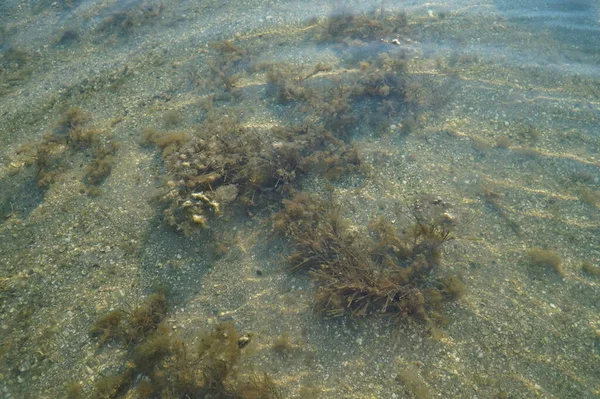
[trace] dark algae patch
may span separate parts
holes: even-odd
[[[307,124],[294,127],[276,126],[259,134],[256,130],[247,128],[236,118],[211,113],[207,120],[190,132],[160,132],[153,129],[144,129],[142,141],[152,143],[162,149],[162,156],[167,166],[165,193],[159,198],[167,207],[163,212],[166,223],[187,234],[191,233],[195,227],[205,227],[210,219],[223,214],[229,205],[234,203],[247,207],[249,212],[254,212],[267,204],[271,204],[285,197],[290,187],[298,183],[300,177],[309,172],[319,172],[332,179],[346,173],[359,171],[360,159],[356,150],[335,137],[320,125]]]
[[[442,245],[453,239],[454,219],[445,209],[442,200],[415,203],[411,208],[414,224],[398,228],[380,217],[370,225],[371,234],[363,236],[350,229],[348,221],[342,217],[342,209],[326,201],[320,200],[300,192],[289,200],[284,200],[284,207],[274,218],[275,228],[291,238],[296,250],[289,258],[291,271],[307,270],[316,285],[315,308],[330,317],[348,314],[359,316],[387,313],[403,318],[409,316],[424,321],[430,321],[429,310],[438,308],[443,301],[459,298],[465,291],[464,285],[457,276],[446,276],[436,280],[433,276],[442,261]]]
[[[373,9],[364,13],[358,13],[349,8],[340,7],[332,11],[328,17],[318,24],[317,35],[317,40],[324,41],[341,42],[359,39],[369,41],[376,40],[393,35],[402,35],[407,33],[409,29],[407,13],[401,12],[392,12],[388,11],[383,8]]]
[[[583,262],[582,263],[582,270],[590,276],[599,277],[600,277],[600,267],[596,265],[589,261],[585,261]]]
[[[111,341],[118,341],[126,343],[133,343],[137,342],[154,331],[166,315],[167,307],[166,296],[164,292],[160,291],[152,294],[145,302],[129,311],[121,310],[116,310],[109,312],[96,320],[90,331],[90,335],[98,337],[101,344]]]
[[[34,73],[34,67],[32,64],[32,56],[27,50],[14,46],[10,46],[4,51],[0,53],[0,97],[8,94],[12,92],[22,84],[28,81]]]
[[[565,277],[566,273],[562,265],[562,261],[559,255],[556,251],[548,250],[536,247],[535,247],[528,250],[526,254],[528,261],[534,266],[544,268],[549,268],[553,269],[556,273],[562,277]]]
[[[41,141],[23,146],[19,151],[25,165],[34,169],[35,179],[40,190],[46,190],[73,167],[73,163],[81,160],[82,156],[91,159],[83,161],[87,163],[82,181],[84,187],[83,191],[89,194],[100,194],[99,187],[110,174],[116,160],[115,156],[119,148],[119,143],[115,141],[110,133],[103,129],[93,127],[89,125],[92,118],[89,113],[78,107],[71,107],[65,110],[55,125],[44,134]]]
[[[251,373],[244,379],[240,378],[237,367],[239,357],[251,338],[247,335],[239,335],[232,323],[221,323],[199,335],[194,346],[178,338],[163,321],[167,314],[167,299],[164,292],[155,292],[143,303],[131,310],[115,310],[97,318],[89,333],[99,339],[100,348],[110,342],[118,342],[126,348],[129,358],[120,373],[102,377],[96,382],[91,398],[105,399],[129,397],[131,392],[142,398],[162,397],[191,398],[275,399],[280,397],[275,384],[266,373],[261,374]],[[80,390],[71,385],[68,390],[68,396],[77,395]]]

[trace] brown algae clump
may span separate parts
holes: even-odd
[[[92,335],[99,336],[101,345],[110,340],[115,340],[125,345],[128,351],[126,366],[120,374],[107,376],[96,381],[92,398],[116,398],[126,396],[135,391],[139,397],[193,397],[202,398],[215,397],[249,399],[261,398],[268,399],[275,399],[280,397],[274,384],[267,374],[252,374],[242,379],[236,368],[243,349],[251,339],[250,335],[241,336],[231,323],[220,323],[213,329],[200,334],[196,345],[191,345],[174,336],[170,328],[161,322],[166,315],[166,298],[162,291],[154,294],[145,302],[130,312],[118,310],[110,312],[97,320],[91,330]]]
[[[599,266],[595,266],[592,262],[588,261],[584,261],[582,264],[582,270],[591,276],[600,277],[600,268]]]
[[[92,160],[85,167],[85,174],[82,179],[88,193],[99,193],[99,187],[110,174],[116,160],[115,156],[119,148],[119,143],[112,139],[112,135],[104,130],[88,126],[92,118],[88,113],[78,107],[71,107],[66,110],[53,128],[43,136],[42,141],[22,151],[31,153],[31,160],[26,160],[26,164],[34,164],[36,169],[36,177],[37,183],[40,188],[46,189],[59,178],[61,174],[71,168],[76,155],[82,153],[89,156]]]
[[[551,268],[562,277],[566,277],[566,273],[562,265],[561,259],[559,255],[556,251],[542,249],[542,248],[535,247],[530,249],[526,251],[526,256],[529,262],[533,265],[538,267]]]
[[[446,276],[433,283],[431,278],[441,261],[441,246],[453,238],[452,231],[455,225],[447,220],[442,207],[430,204],[414,205],[413,210],[414,224],[401,231],[382,218],[372,223],[372,235],[359,235],[341,215],[341,209],[330,203],[299,193],[289,200],[284,200],[284,207],[274,218],[274,227],[285,233],[294,243],[295,251],[289,258],[291,270],[307,270],[316,283],[315,307],[329,316],[338,316],[347,313],[356,316],[364,316],[373,312],[396,314],[401,317],[411,316],[421,320],[429,321],[429,309],[435,308],[443,300],[451,300],[460,297],[465,291],[464,284],[455,276]]]
[[[329,15],[324,21],[319,24],[319,28],[317,32],[317,38],[321,41],[334,41],[345,42],[351,40],[377,40],[390,35],[399,35],[407,33],[409,29],[407,15],[401,12],[387,13],[383,9],[370,11],[365,13],[359,14],[353,12],[349,9],[343,8],[338,8]]]
[[[276,126],[260,135],[252,129],[247,128],[234,117],[211,115],[209,119],[188,134],[182,135],[172,132],[162,133],[153,129],[146,129],[143,133],[143,143],[153,143],[162,149],[163,159],[167,167],[166,184],[159,200],[166,206],[163,212],[167,224],[189,235],[195,228],[207,226],[211,217],[222,215],[225,208],[235,202],[250,208],[278,201],[285,196],[299,177],[309,172],[319,173],[332,180],[342,175],[360,169],[359,155],[354,147],[347,146],[320,125],[305,124],[292,127]]]

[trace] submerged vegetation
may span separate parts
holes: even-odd
[[[170,328],[162,322],[167,312],[167,300],[164,292],[158,292],[151,295],[147,301],[130,311],[114,310],[98,318],[90,330],[92,336],[98,337],[100,345],[113,341],[119,342],[127,348],[129,359],[121,373],[104,377],[96,382],[92,398],[106,399],[127,397],[129,392],[136,392],[140,398],[161,397],[182,398],[277,399],[279,395],[274,383],[266,373],[262,375],[251,373],[243,379],[237,369],[242,350],[250,339],[247,335],[241,336],[231,323],[220,323],[213,329],[200,334],[194,347],[173,335]],[[72,384],[68,394],[74,390]]]
[[[411,226],[402,226],[400,230],[384,218],[379,218],[370,225],[371,235],[359,234],[342,216],[340,208],[326,201],[320,200],[299,192],[289,200],[284,200],[284,207],[274,218],[274,227],[288,236],[294,242],[295,252],[289,257],[290,267],[293,271],[307,270],[316,284],[315,307],[329,316],[338,316],[348,313],[354,316],[363,316],[373,313],[389,313],[403,318],[409,316],[425,321],[430,321],[429,311],[436,309],[446,300],[456,299],[465,292],[464,284],[455,276],[436,277],[441,260],[441,246],[453,238],[454,219],[445,208],[443,201],[435,200],[416,203],[411,209],[414,222]]]
[[[318,40],[325,41],[347,41],[359,39],[362,40],[379,40],[383,37],[391,35],[400,35],[408,33],[409,29],[408,19],[406,14],[402,12],[388,12],[384,9],[374,9],[366,13],[358,14],[350,9],[344,8],[339,8],[332,11],[330,15],[319,24],[319,28],[316,35]]]
[[[98,336],[101,343],[105,343],[109,341],[119,341],[127,343],[133,343],[137,342],[155,330],[165,316],[167,311],[167,304],[165,292],[155,292],[143,303],[131,311],[127,312],[122,310],[114,310],[97,319],[89,332],[94,336]]]
[[[582,270],[586,273],[591,276],[600,277],[600,268],[599,266],[595,266],[592,262],[588,261],[584,261],[582,264]]]
[[[566,273],[562,265],[562,261],[559,255],[556,251],[548,250],[536,247],[528,249],[526,255],[528,260],[533,266],[545,268],[549,268],[553,269],[556,273],[562,277],[566,277]]]
[[[143,133],[143,143],[152,143],[162,149],[162,156],[167,166],[165,192],[160,198],[167,206],[164,213],[166,223],[187,234],[191,233],[195,226],[205,227],[211,217],[222,215],[224,208],[235,201],[251,210],[263,203],[270,203],[283,197],[300,176],[310,171],[318,172],[329,178],[335,178],[344,173],[359,170],[360,160],[356,149],[345,144],[319,125],[307,124],[292,128],[276,126],[267,131],[261,132],[247,128],[235,118],[224,115],[210,114],[205,122],[189,133],[177,132],[161,132],[147,128]]]
[[[120,145],[104,130],[88,126],[92,116],[78,107],[71,107],[66,110],[52,130],[45,134],[41,142],[21,149],[26,155],[25,164],[33,164],[36,170],[36,180],[39,188],[46,189],[59,178],[59,176],[70,169],[74,159],[81,155],[91,156],[91,160],[85,168],[85,175],[82,179],[88,193],[98,193],[99,187],[110,174],[115,160],[115,155]]]
[[[115,6],[112,7],[108,6],[104,13],[105,15],[96,28],[100,34],[105,34],[125,36],[129,35],[138,27],[155,22],[164,10],[164,5],[161,1],[148,0],[144,0],[139,2],[134,2],[123,7]]]
[[[292,65],[273,63],[263,63],[260,68],[265,71],[267,82],[270,86],[269,92],[278,103],[296,106],[299,113],[306,119],[319,121],[325,128],[333,133],[338,139],[349,140],[356,131],[357,110],[361,110],[361,122],[378,134],[387,132],[392,119],[404,114],[412,118],[422,101],[421,86],[410,79],[407,70],[407,54],[392,48],[388,51],[367,56],[359,61],[349,60],[348,68],[333,69],[329,64],[317,63],[314,67],[305,70]]]
[[[407,111],[412,119],[421,102],[420,85],[410,79],[407,70],[407,54],[392,44],[385,44],[377,53],[366,52],[358,58],[351,49],[343,67],[317,61],[311,66],[266,61],[259,64],[252,64],[252,53],[227,39],[210,45],[208,64],[209,76],[200,76],[190,69],[190,79],[196,87],[209,87],[210,93],[202,105],[205,116],[201,123],[191,128],[163,132],[150,127],[143,131],[142,144],[152,144],[161,149],[165,166],[164,191],[160,196],[165,223],[186,234],[191,234],[198,227],[206,227],[214,216],[222,215],[225,209],[236,203],[247,208],[249,214],[255,214],[263,205],[276,203],[287,197],[291,188],[298,188],[304,175],[319,175],[330,181],[365,170],[359,153],[351,138],[361,129],[369,129],[379,134],[388,131],[392,120]],[[311,39],[318,41],[336,41],[343,35],[357,40],[372,40],[374,36],[408,34],[406,15],[380,11],[358,16],[343,12],[333,14],[320,24],[322,28]],[[234,103],[244,96],[244,90],[238,86],[241,77],[263,81],[272,106],[285,106],[293,123],[268,127],[250,127]],[[177,124],[169,121],[181,118],[170,111],[166,116],[167,128]],[[356,50],[361,46],[358,42],[347,44]],[[361,123],[358,124],[357,110],[361,110]],[[219,106],[221,102],[229,102],[229,107]]]
[[[32,75],[34,71],[31,60],[31,54],[27,51],[17,47],[10,47],[3,52],[0,52],[0,97],[11,92],[17,87],[29,79]]]
[[[420,374],[415,368],[411,366],[407,366],[400,369],[395,379],[408,389],[413,398],[418,399],[430,399],[435,397],[435,396],[428,384]]]
[[[229,40],[212,44],[209,50],[214,56],[209,64],[210,77],[189,76],[196,87],[204,81],[211,94],[201,103],[205,118],[192,128],[162,131],[149,127],[142,132],[142,144],[160,148],[165,168],[164,185],[159,197],[165,222],[186,235],[209,225],[214,217],[223,215],[233,206],[244,207],[251,216],[266,207],[281,203],[282,209],[274,218],[275,229],[291,238],[296,250],[290,258],[292,270],[308,270],[317,287],[315,308],[330,316],[349,314],[361,316],[376,312],[407,316],[430,322],[440,319],[436,310],[444,301],[456,299],[466,291],[458,276],[440,276],[441,246],[453,237],[454,219],[441,200],[427,200],[411,207],[412,225],[397,228],[382,218],[372,223],[369,233],[360,236],[342,217],[342,209],[297,191],[304,176],[311,175],[333,180],[365,169],[352,138],[363,129],[380,134],[388,131],[392,122],[402,118],[410,128],[400,130],[404,134],[416,128],[416,116],[423,101],[422,86],[408,74],[408,54],[391,42],[380,42],[374,51],[362,51],[363,42],[393,35],[406,38],[409,31],[405,14],[390,14],[381,11],[357,15],[340,11],[321,22],[312,39],[318,41],[344,41],[346,49],[339,49],[343,66],[318,61],[309,66],[267,61],[252,66],[250,52]],[[262,81],[271,106],[284,108],[293,124],[250,127],[234,103],[245,94],[239,79],[243,78]],[[166,127],[179,127],[180,115],[171,111],[166,114]],[[221,102],[230,103],[229,107],[219,106]]]

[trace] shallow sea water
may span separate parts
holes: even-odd
[[[539,0],[520,5],[508,1],[390,2],[179,1],[99,0],[23,1],[3,0],[0,9],[0,398],[104,397],[109,398],[169,397],[162,385],[144,394],[144,383],[162,381],[180,352],[173,349],[148,371],[136,363],[136,343],[91,333],[98,319],[115,309],[131,315],[157,290],[165,289],[168,297],[160,331],[191,349],[205,333],[226,321],[251,342],[243,346],[224,387],[200,397],[365,398],[592,398],[600,396],[600,8],[594,1]],[[319,311],[314,305],[319,283],[309,271],[289,271],[295,241],[276,230],[274,216],[295,190],[330,200],[353,235],[373,237],[372,223],[382,217],[401,230],[415,222],[415,203],[440,205],[452,226],[451,238],[440,246],[441,260],[425,281],[451,274],[463,281],[467,292],[424,318],[381,313],[376,307],[362,316]],[[252,193],[239,188],[233,197],[190,197],[201,211],[194,220],[183,198],[160,202],[177,183],[174,170],[187,160],[169,132],[219,143],[237,139],[230,135],[216,140],[204,132],[218,131],[233,118],[244,141],[256,136],[264,146],[242,157],[273,164],[272,154],[299,138],[278,136],[273,127],[326,125],[337,139],[303,152],[322,151],[305,170],[297,169],[293,177],[277,169]],[[276,393],[233,395],[231,389],[266,373]],[[369,17],[357,34],[345,26],[332,33],[326,29],[338,17]],[[134,370],[120,387],[100,392],[98,381]],[[390,73],[373,85],[375,92],[356,94],[356,85],[369,86],[369,79],[385,69]],[[222,184],[232,171],[222,170],[201,187]],[[408,25],[391,31],[387,24],[403,11]],[[361,164],[356,167],[340,148],[356,149]],[[161,158],[162,152],[179,154],[178,165]],[[208,370],[196,367],[197,385],[202,385]],[[172,138],[173,148],[152,136]],[[404,69],[396,74],[399,59]]]

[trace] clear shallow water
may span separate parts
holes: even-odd
[[[220,322],[232,322],[240,335],[250,334],[250,343],[241,353],[231,385],[242,384],[254,375],[268,374],[281,397],[364,398],[441,397],[597,397],[600,331],[598,263],[600,173],[598,50],[598,7],[592,2],[539,1],[516,7],[511,3],[460,2],[439,7],[410,1],[393,8],[384,1],[385,14],[367,14],[382,4],[265,3],[55,2],[9,2],[0,5],[0,140],[0,216],[0,329],[0,387],[3,397],[61,397],[80,386],[83,397],[137,397],[142,381],[162,381],[135,363],[136,343],[113,338],[107,343],[90,331],[98,319],[115,309],[133,313],[160,287],[168,289],[167,307],[161,317],[169,332],[191,348]],[[353,235],[373,237],[373,222],[382,216],[401,228],[412,224],[412,203],[440,199],[453,223],[453,239],[443,245],[442,261],[426,280],[457,274],[467,293],[435,310],[439,316],[399,318],[376,311],[364,317],[328,317],[314,308],[319,284],[309,273],[286,272],[295,243],[275,228],[273,216],[293,194],[276,190],[283,180],[291,188],[334,200]],[[312,142],[310,136],[274,136],[272,127],[325,123],[338,140],[302,149],[309,160],[294,180],[276,168],[266,186],[249,194],[247,182],[237,180],[237,195],[194,199],[207,227],[177,207],[185,201],[156,203],[173,177],[175,165],[161,159],[162,148],[142,143],[147,129],[202,137],[209,142],[228,121],[223,115],[236,116],[241,138],[261,137],[262,145],[243,156],[277,162],[274,154],[288,143]],[[326,19],[340,14],[338,6],[346,6],[343,15],[371,15],[373,21],[389,21],[400,9],[407,13],[408,28],[370,36],[365,31],[328,35]],[[348,108],[326,111],[347,87],[369,86],[370,78],[399,59],[406,61],[406,74],[386,76],[369,96],[348,95]],[[98,381],[134,370],[118,392],[99,394]],[[280,70],[292,70],[290,100],[282,101]],[[357,148],[360,169],[341,151],[345,146]],[[154,368],[173,370],[174,351]],[[175,205],[175,225],[163,211]],[[350,125],[339,122],[336,112],[352,118]],[[80,107],[83,115],[67,117],[71,107]],[[224,206],[220,217],[210,200]],[[199,386],[206,373],[195,370]],[[312,73],[319,61],[329,67]],[[154,386],[154,397],[165,396]]]

